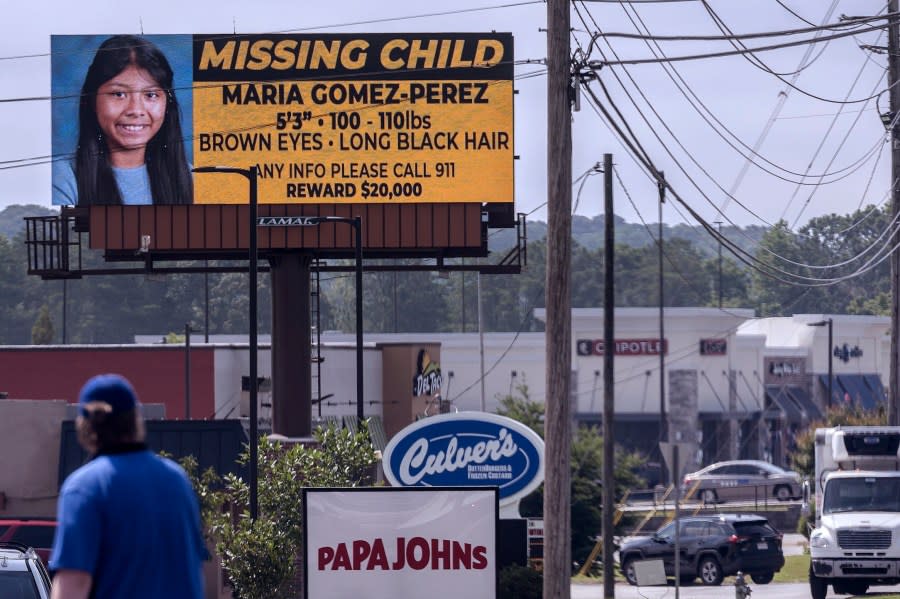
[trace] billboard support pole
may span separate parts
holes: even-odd
[[[209,167],[193,167],[193,173],[226,173],[239,174],[247,178],[249,182],[249,313],[249,331],[250,353],[249,357],[250,431],[250,462],[249,466],[250,488],[250,518],[255,521],[258,515],[258,376],[257,371],[258,337],[257,333],[258,255],[257,213],[258,205],[257,167],[253,166],[248,169],[229,167],[213,166]]]

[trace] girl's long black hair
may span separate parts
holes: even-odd
[[[173,72],[164,54],[152,43],[140,36],[120,35],[109,38],[101,44],[88,70],[81,92],[79,112],[79,134],[75,165],[79,205],[122,204],[122,199],[109,160],[109,152],[96,116],[96,95],[100,86],[120,73],[130,65],[143,69],[153,78],[164,91],[167,103],[164,121],[159,131],[147,144],[145,156],[154,204],[190,204],[193,200],[193,181],[185,153],[178,102],[173,90]]]

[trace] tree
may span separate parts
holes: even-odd
[[[571,447],[572,555],[575,562],[583,562],[591,551],[602,528],[602,491],[603,439],[596,427],[578,427]],[[516,387],[516,394],[500,397],[499,414],[515,419],[530,427],[543,437],[544,405],[529,398],[527,384],[523,383]],[[640,487],[646,484],[635,472],[645,460],[638,454],[616,447],[615,454],[614,480],[616,500],[620,500],[628,489]],[[520,512],[526,517],[541,517],[543,510],[543,485],[520,502]]]
[[[841,425],[846,426],[859,426],[882,425],[886,424],[886,417],[883,408],[872,410],[866,410],[857,405],[848,404],[834,406],[828,409],[824,420],[811,422],[805,431],[797,435],[795,440],[796,446],[793,452],[789,453],[789,459],[793,469],[804,477],[812,479],[815,474],[815,429],[820,428],[828,428]]]
[[[497,414],[511,418],[533,429],[542,439],[544,435],[544,404],[536,401],[531,401],[526,377],[524,373],[520,382],[516,384],[515,389],[516,395],[507,395],[499,398],[500,406],[497,410]]]
[[[884,245],[883,232],[890,229],[890,217],[885,209],[871,206],[843,216],[834,214],[817,217],[793,233],[783,220],[763,236],[756,253],[756,258],[767,266],[765,275],[757,271],[753,275],[753,293],[761,315],[789,315],[793,313],[880,313],[890,292],[890,266],[888,261],[878,261],[879,253],[871,251]],[[824,286],[820,283],[842,277],[840,282]]]
[[[266,437],[260,438],[258,456],[258,517],[254,522],[250,517],[249,504],[250,490],[247,482],[231,473],[222,482],[211,470],[198,477],[194,461],[183,464],[191,476],[200,498],[204,522],[237,595],[243,599],[262,599],[295,597],[300,590],[294,588],[295,570],[295,557],[301,555],[303,521],[302,490],[306,487],[356,487],[370,484],[377,459],[365,425],[356,433],[337,428],[319,429],[314,433],[318,446],[286,445]],[[250,458],[246,450],[239,461],[246,465]]]
[[[37,319],[34,324],[31,331],[31,340],[33,345],[48,345],[53,343],[55,333],[53,323],[50,314],[48,304],[43,304]]]

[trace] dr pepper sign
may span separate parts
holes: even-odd
[[[517,517],[518,501],[540,485],[544,477],[544,442],[531,428],[509,418],[484,412],[461,412],[424,418],[406,427],[391,439],[384,451],[383,463],[386,479],[395,487],[466,487],[495,486],[499,488],[499,503],[504,514]]]

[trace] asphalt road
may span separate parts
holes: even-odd
[[[805,583],[771,583],[767,585],[751,585],[752,592],[751,599],[810,599],[809,585]],[[620,582],[615,588],[615,599],[675,599],[675,586],[663,587],[636,587]],[[725,599],[734,597],[734,587],[726,584],[718,587],[693,586],[681,587],[679,591],[679,599]],[[571,585],[571,599],[603,599],[603,585]],[[865,597],[878,597],[880,593],[900,593],[900,586],[896,587],[873,587]],[[828,598],[848,599],[848,595],[835,595],[829,587]]]

